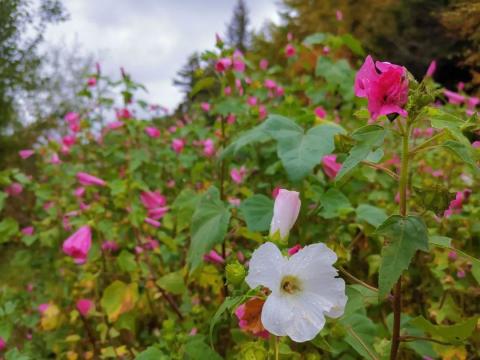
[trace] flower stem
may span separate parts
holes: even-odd
[[[350,279],[352,282],[357,283],[367,288],[372,291],[377,292],[378,292],[378,289],[374,287],[359,279],[347,271],[342,267],[340,266],[338,269],[340,273]]]
[[[226,237],[222,243],[222,256],[224,260],[223,282],[224,284],[223,290],[223,294],[225,298],[229,296],[228,285],[226,280],[225,269],[227,263],[226,260]],[[225,201],[225,193],[224,189],[225,175],[225,159],[222,158],[220,166],[220,198],[222,202]],[[224,150],[226,145],[225,122],[223,115],[220,120],[221,122],[221,140],[222,150]]]
[[[277,336],[275,336],[275,359],[278,360],[279,360],[279,337]]]
[[[400,215],[404,217],[407,215],[407,193],[409,170],[409,145],[410,125],[407,120],[406,128],[402,138],[402,150],[401,169],[399,185],[400,207]],[[395,286],[393,296],[394,296],[393,303],[394,319],[390,360],[396,360],[397,358],[400,342],[401,306],[402,308],[401,289],[401,283],[402,277],[400,276]]]

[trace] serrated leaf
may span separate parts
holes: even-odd
[[[377,229],[377,234],[386,236],[388,243],[382,249],[381,257],[382,256],[379,274],[379,297],[382,298],[386,296],[395,283],[399,278],[404,270],[408,269],[411,260],[418,250],[428,251],[428,236],[427,229],[423,221],[420,217],[411,215],[404,217],[397,215],[392,215]]]
[[[231,214],[229,210],[221,200],[218,189],[212,186],[201,198],[192,218],[191,233],[191,241],[187,259],[192,271],[197,268],[200,264],[204,255],[216,245],[222,243],[227,232]]]
[[[348,156],[342,165],[342,167],[336,177],[336,181],[340,180],[360,163],[368,157],[371,152],[375,150],[383,144],[385,136],[385,129],[378,125],[367,125],[357,130],[352,134],[352,138],[357,141],[357,142],[350,151]]]
[[[247,226],[250,231],[265,231],[269,229],[270,225],[273,215],[273,209],[274,201],[270,198],[264,195],[256,194],[243,201],[240,206],[240,211],[247,222]]]
[[[344,132],[342,128],[335,125],[328,124],[324,124],[311,128],[305,133],[303,129],[293,121],[285,117],[278,115],[270,115],[265,124],[265,129],[277,142],[277,152],[287,173],[290,180],[295,181],[301,180],[311,172],[315,166],[319,164],[324,156],[333,152],[334,148],[334,138],[336,134]]]

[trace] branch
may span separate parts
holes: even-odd
[[[344,269],[343,267],[339,266],[338,269],[340,273],[350,279],[352,282],[357,283],[367,288],[372,291],[377,292],[378,292],[378,289],[370,285],[359,279]]]
[[[394,179],[398,181],[399,180],[399,176],[396,173],[389,169],[383,166],[369,161],[363,160],[362,163],[370,167],[383,171],[388,175]]]

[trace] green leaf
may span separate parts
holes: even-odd
[[[335,135],[344,132],[342,128],[335,125],[328,124],[324,124],[311,128],[305,133],[301,127],[291,120],[285,117],[278,115],[270,115],[265,124],[265,129],[277,142],[277,152],[280,159],[287,172],[289,179],[293,181],[298,181],[310,174],[314,167],[321,162],[323,156],[332,153],[335,147],[334,142]]]
[[[191,234],[191,242],[187,259],[188,263],[191,267],[191,271],[195,270],[200,264],[204,255],[216,245],[222,243],[227,232],[231,214],[229,210],[221,200],[218,189],[212,186],[202,197],[192,217]]]
[[[365,52],[361,44],[361,42],[352,35],[349,33],[342,35],[341,38],[344,44],[355,54],[363,57],[365,54]]]
[[[219,321],[224,313],[228,310],[235,308],[241,303],[244,298],[243,296],[239,296],[235,297],[226,297],[224,301],[217,310],[212,318],[210,322],[209,332],[210,342],[213,347],[213,332],[216,325]]]
[[[240,206],[240,211],[247,222],[247,226],[250,231],[265,231],[269,229],[270,225],[273,215],[273,209],[274,201],[270,198],[264,195],[259,194],[255,194],[242,202]]]
[[[344,59],[334,62],[329,58],[324,56],[320,56],[317,61],[315,74],[324,78],[328,84],[340,89],[341,93],[345,98],[349,99],[353,98],[353,88],[355,73],[346,60]]]
[[[115,322],[121,314],[125,313],[133,309],[138,299],[138,289],[136,283],[126,284],[118,280],[116,280],[106,288],[101,299],[101,305],[107,314],[109,322]]]
[[[370,205],[366,204],[362,204],[357,207],[356,211],[357,219],[360,221],[364,221],[375,227],[377,227],[383,223],[387,219],[387,215],[383,209]]]
[[[172,208],[175,213],[175,218],[177,222],[177,231],[181,232],[183,230],[190,226],[192,216],[194,212],[197,207],[200,198],[197,193],[192,190],[188,188],[184,188],[180,193],[172,204]]]
[[[0,191],[0,211],[2,211],[4,207],[5,201],[7,199],[8,195],[4,192]]]
[[[3,243],[7,242],[13,237],[17,235],[19,231],[19,226],[15,219],[9,217],[4,219],[0,222],[0,244]]]
[[[242,134],[223,150],[220,156],[220,159],[230,156],[235,155],[243,148],[248,145],[256,143],[262,143],[271,139],[270,135],[265,130],[265,123],[262,124],[251,129],[247,131]]]
[[[383,247],[381,255],[382,256],[379,274],[379,297],[382,298],[387,295],[404,270],[408,269],[410,263],[417,250],[428,251],[428,238],[427,229],[422,219],[417,216],[411,216],[403,217],[399,215],[393,215],[386,220],[377,230],[377,234],[386,236],[389,242]]]
[[[434,339],[441,340],[452,343],[457,344],[462,344],[464,340],[471,336],[476,327],[479,316],[473,317],[462,322],[452,325],[437,325],[433,324],[423,317],[419,316],[410,321],[411,325],[431,335]]]
[[[365,359],[376,360],[379,358],[373,349],[374,338],[377,333],[376,325],[365,315],[360,313],[355,313],[342,319],[341,321],[347,333],[344,339],[351,347]]]
[[[117,263],[122,271],[130,273],[136,271],[137,269],[137,265],[135,260],[135,256],[128,251],[126,250],[122,250],[121,254],[116,258]]]
[[[204,360],[206,359],[211,360],[222,360],[222,357],[209,346],[204,342],[204,336],[200,335],[197,335],[190,337],[188,341],[185,346],[185,355],[184,360]]]
[[[456,140],[466,145],[470,145],[468,139],[463,135],[462,131],[462,127],[468,123],[460,118],[454,115],[447,112],[440,108],[426,107],[426,113],[430,120],[432,127],[438,129],[444,129],[448,131]]]
[[[351,212],[353,209],[350,202],[346,196],[342,192],[336,188],[332,188],[320,195],[320,201],[322,208],[320,214],[323,218],[330,219]]]
[[[476,163],[474,159],[471,145],[466,145],[462,143],[450,140],[443,143],[442,146],[446,148],[463,161],[474,168],[474,169],[478,170]]]
[[[203,78],[196,82],[194,86],[190,92],[189,96],[192,98],[201,91],[210,88],[215,84],[216,80],[214,77],[205,77],[207,78]]]
[[[155,347],[151,346],[150,347],[140,353],[136,356],[135,360],[165,360],[169,359],[162,351]]]
[[[171,293],[176,295],[180,295],[184,293],[186,289],[184,279],[181,272],[173,272],[163,276],[157,280],[157,284],[164,289]]]
[[[352,134],[352,138],[357,141],[357,142],[350,151],[348,156],[342,165],[342,167],[336,177],[336,181],[340,180],[353,169],[362,161],[366,159],[369,156],[370,152],[375,150],[383,144],[385,136],[385,129],[378,125],[367,125],[357,130]]]
[[[324,43],[327,38],[327,34],[323,33],[316,33],[306,37],[303,41],[303,44],[307,46],[311,45],[324,44]]]
[[[247,106],[244,101],[239,100],[241,99],[233,98],[229,98],[220,102],[216,105],[214,109],[216,113],[221,115],[223,116],[227,116],[230,114],[239,114],[244,112],[247,110]]]

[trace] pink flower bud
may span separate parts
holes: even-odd
[[[428,68],[425,76],[428,77],[432,77],[434,74],[436,70],[436,61],[434,60],[433,59]]]
[[[302,246],[300,244],[296,244],[296,245],[288,249],[288,254],[291,256],[295,254],[301,249],[302,249]]]
[[[327,114],[325,109],[321,106],[319,106],[315,108],[314,112],[316,116],[322,119],[324,119],[325,118]]]
[[[141,193],[140,198],[140,199],[142,203],[146,209],[152,209],[165,206],[167,203],[166,197],[159,192],[157,191],[146,191]]]
[[[267,69],[269,64],[267,59],[261,59],[259,65],[259,66],[261,70],[265,70]]]
[[[172,141],[172,145],[171,145],[173,150],[178,154],[182,152],[185,145],[185,143],[183,139],[173,139]]]
[[[119,247],[119,246],[116,242],[111,240],[106,240],[108,241],[104,241],[101,246],[102,250],[106,252],[114,252],[118,251]]]
[[[76,175],[77,179],[81,185],[88,186],[106,186],[106,182],[103,180],[99,178],[84,172],[78,172]]]
[[[232,60],[229,58],[222,58],[218,60],[215,65],[215,70],[218,72],[224,72],[228,70],[232,65]]]
[[[116,110],[116,114],[117,120],[121,120],[130,119],[132,116],[131,112],[126,108],[121,108],[123,109],[118,109]]]
[[[22,234],[29,236],[33,235],[34,231],[34,227],[33,226],[29,226],[27,227],[26,227],[21,230]]]
[[[448,99],[449,103],[453,104],[454,105],[458,105],[462,104],[465,100],[465,98],[464,96],[452,91],[448,90],[444,90],[444,94]]]
[[[19,151],[19,155],[22,159],[26,159],[33,155],[34,154],[34,150],[26,149],[25,150],[21,150]]]
[[[280,189],[279,193],[275,200],[273,215],[270,228],[270,235],[272,236],[278,231],[282,239],[286,239],[298,216],[300,211],[301,203],[298,192],[286,190],[287,189]]]
[[[204,255],[204,261],[218,264],[223,264],[225,261],[223,257],[214,250],[211,250],[209,253]]]
[[[145,223],[146,223],[153,226],[153,227],[157,228],[161,226],[161,223],[153,219],[147,217],[147,218],[144,219]]]
[[[90,87],[92,87],[96,86],[97,82],[97,79],[94,77],[89,77],[87,81],[87,85]]]
[[[211,105],[207,102],[202,102],[200,105],[201,109],[206,112],[209,112],[211,108]]]
[[[237,184],[241,184],[243,181],[246,175],[246,169],[243,165],[242,167],[238,169],[236,168],[232,169],[230,173],[232,180]]]
[[[14,197],[20,195],[23,191],[23,187],[20,183],[14,182],[16,183],[13,183],[6,188],[5,191],[8,195]]]
[[[337,21],[342,21],[343,19],[343,14],[341,10],[336,10],[336,17]]]
[[[334,179],[340,170],[342,166],[342,164],[336,162],[336,155],[327,155],[322,158],[322,166],[325,173],[330,179]]]
[[[287,44],[287,46],[285,48],[285,56],[288,58],[292,57],[296,54],[296,50],[294,46],[291,44]]]
[[[150,137],[154,138],[158,138],[160,135],[160,130],[159,130],[155,127],[146,127],[145,129],[145,133]]]
[[[0,351],[2,351],[6,349],[6,342],[1,336],[0,338]]]
[[[107,129],[114,130],[120,128],[124,126],[124,122],[120,121],[113,121],[108,123],[107,122],[106,127]]]

